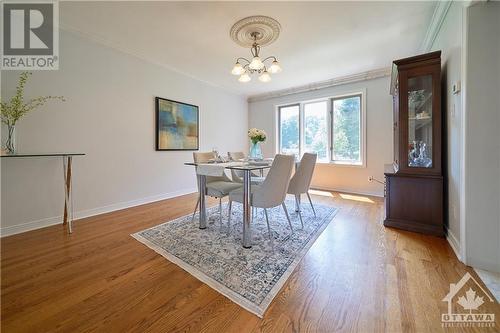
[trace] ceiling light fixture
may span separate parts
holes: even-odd
[[[249,47],[252,55],[251,61],[243,57],[237,58],[236,62],[230,74],[239,76],[238,81],[243,82],[250,82],[252,74],[259,74],[259,79],[262,83],[271,81],[271,77],[270,73],[275,74],[282,71],[281,65],[275,56],[270,56],[262,59],[260,55],[261,47],[269,44],[275,41],[280,33],[281,27],[277,21],[269,17],[263,16],[252,16],[241,20],[235,23],[231,29],[230,35],[233,40],[240,45],[245,47]]]

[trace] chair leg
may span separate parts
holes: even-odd
[[[197,210],[198,210],[199,202],[200,204],[200,199],[198,198],[194,211],[192,217],[192,222],[194,222],[194,218]]]
[[[300,208],[300,204],[298,195],[295,195],[296,206],[298,207],[297,211],[298,213],[302,228],[303,229],[304,227],[302,218]]]
[[[227,233],[228,235],[230,234],[231,222],[232,205],[232,201],[230,200],[229,199],[228,215],[228,229]]]
[[[314,214],[315,217],[316,215],[316,214],[311,198],[309,193],[307,191],[306,193],[309,201]]]
[[[268,217],[267,210],[266,208],[262,209],[264,210],[265,217],[267,225],[269,236],[269,237],[272,242],[272,236],[270,227]]]
[[[293,229],[291,221],[285,204],[283,201],[282,206],[283,208],[288,221],[288,223],[293,234]]]
[[[219,219],[221,227],[222,229],[222,201],[221,203],[222,198],[219,198]]]

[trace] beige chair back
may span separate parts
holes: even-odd
[[[276,155],[272,165],[266,178],[262,184],[255,190],[253,198],[253,205],[262,208],[268,208],[275,207],[282,204],[285,199],[294,163],[294,155]]]
[[[243,178],[243,171],[239,170],[233,170],[232,168],[231,173],[231,177],[234,182],[237,182],[242,183],[243,181],[242,176]],[[228,157],[233,161],[237,161],[245,158],[245,154],[242,152],[228,152]]]
[[[215,159],[216,157],[215,153],[213,152],[193,152],[193,157],[194,163],[206,163],[210,161],[211,159]]]
[[[231,160],[235,161],[246,158],[245,157],[245,154],[242,152],[228,152],[228,156]]]
[[[211,160],[215,159],[217,155],[213,152],[193,152],[193,157],[194,163],[207,163]],[[213,176],[206,176],[206,180],[207,184],[211,182],[218,181],[231,181],[225,174],[224,175],[219,177]]]
[[[317,158],[317,154],[313,153],[304,153],[299,165],[295,173],[290,181],[287,193],[292,194],[299,194],[306,193],[309,189],[313,174]]]

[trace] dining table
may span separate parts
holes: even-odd
[[[237,161],[214,163],[202,163],[186,162],[184,165],[195,166],[197,175],[199,195],[199,229],[207,229],[207,223],[206,202],[205,198],[206,194],[206,176],[222,176],[225,169],[239,171],[241,171],[243,175],[243,217],[242,240],[242,246],[245,248],[252,248],[251,235],[251,228],[250,224],[251,220],[251,180],[252,172],[258,171],[263,173],[263,170],[271,168],[272,159],[260,161]]]

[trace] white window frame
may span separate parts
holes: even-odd
[[[276,124],[275,128],[276,140],[275,152],[280,152],[281,140],[281,117],[280,112],[281,108],[292,106],[299,106],[299,153],[301,157],[304,152],[304,135],[305,105],[307,104],[325,101],[327,105],[328,137],[328,162],[317,162],[320,164],[329,164],[337,166],[345,167],[366,168],[366,139],[367,135],[366,122],[366,90],[363,89],[344,93],[332,96],[301,101],[293,101],[286,103],[275,105],[275,114]],[[361,160],[359,163],[348,161],[342,161],[332,160],[333,154],[333,102],[336,100],[356,96],[360,96],[361,100],[360,105],[361,111],[360,119],[361,123],[360,134],[360,156]]]

